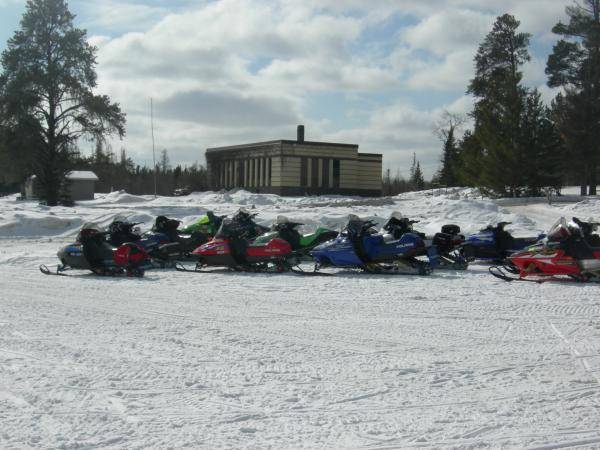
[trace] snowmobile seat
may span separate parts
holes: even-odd
[[[294,228],[290,227],[286,227],[279,230],[279,236],[290,244],[293,250],[298,250],[301,246],[300,240],[301,238],[300,233]]]

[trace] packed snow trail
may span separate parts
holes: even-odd
[[[573,283],[509,284],[490,277],[485,266],[475,265],[462,272],[437,272],[427,277],[378,276],[342,271],[335,277],[307,277],[291,274],[188,274],[165,270],[149,271],[144,279],[94,277],[83,273],[69,278],[43,276],[36,266],[56,263],[56,250],[71,239],[66,230],[47,231],[31,226],[29,236],[0,238],[0,448],[269,448],[559,448],[571,446],[600,447],[600,286]],[[511,217],[510,213],[470,200],[439,199],[426,206],[416,195],[396,200],[394,205],[363,206],[365,214],[382,216],[391,208],[430,217],[429,225],[445,220],[453,213],[476,226],[490,215]],[[289,212],[319,223],[322,215],[343,217],[349,206],[303,209],[295,205]],[[511,216],[524,233],[539,226],[523,214]],[[78,210],[82,221],[107,213],[90,206]],[[257,208],[262,216],[274,216],[278,210],[272,204]],[[12,220],[9,204],[0,205],[4,210],[0,225]],[[131,212],[140,215],[145,202],[138,202]],[[586,216],[593,215],[598,205],[591,205]],[[64,210],[61,219],[76,213]],[[424,208],[440,210],[437,216]]]

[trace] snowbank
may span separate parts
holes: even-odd
[[[95,200],[79,203],[73,208],[48,208],[33,202],[19,202],[12,196],[0,198],[0,236],[54,236],[74,234],[83,222],[94,222],[106,225],[116,218],[120,218],[142,223],[141,228],[145,230],[151,227],[156,216],[163,215],[179,219],[185,225],[193,222],[208,210],[220,215],[231,215],[242,207],[257,215],[256,220],[263,225],[270,225],[278,215],[285,215],[291,219],[305,224],[304,231],[309,231],[320,225],[336,228],[343,226],[351,213],[374,220],[381,226],[394,211],[399,211],[406,216],[419,221],[415,228],[428,234],[437,233],[443,224],[452,223],[459,225],[464,233],[472,233],[488,225],[503,221],[512,222],[508,229],[517,235],[536,235],[547,230],[560,215],[600,219],[600,200],[591,198],[572,204],[543,204],[512,206],[499,205],[496,201],[484,198],[476,189],[454,189],[406,193],[392,197],[368,198],[337,196],[283,197],[271,194],[257,194],[241,190],[233,192],[210,192],[196,193],[183,197],[134,196],[122,191],[99,195]]]

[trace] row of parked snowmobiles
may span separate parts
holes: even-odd
[[[380,231],[375,222],[352,215],[340,232],[320,227],[310,234],[302,234],[297,230],[302,224],[280,216],[270,228],[256,223],[254,215],[242,209],[231,217],[219,216],[209,211],[194,223],[182,229],[180,220],[158,216],[151,231],[142,235],[135,226],[139,224],[116,220],[104,231],[94,224],[84,224],[75,242],[61,249],[58,253],[61,264],[52,269],[41,265],[40,270],[46,274],[66,275],[71,269],[85,269],[99,275],[143,276],[146,270],[156,267],[172,267],[183,272],[207,272],[219,268],[248,272],[292,272],[307,275],[332,275],[327,267],[354,268],[370,273],[428,275],[435,269],[463,270],[473,261],[491,261],[490,273],[504,281],[529,280],[538,281],[563,278],[584,281],[600,281],[600,237],[594,233],[598,224],[574,219],[568,224],[563,218],[545,235],[527,238],[515,238],[504,228],[509,222],[502,222],[465,237],[457,225],[445,225],[431,238],[413,229],[416,222],[397,213],[392,214]],[[314,270],[302,270],[300,263],[314,260]]]

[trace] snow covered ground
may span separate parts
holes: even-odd
[[[467,233],[501,220],[514,222],[509,229],[520,237],[545,231],[559,216],[600,219],[600,200],[591,200],[569,205],[536,205],[502,208],[464,189],[443,195],[405,194],[394,198],[369,200],[343,197],[284,198],[246,193],[205,193],[176,198],[137,197],[122,193],[107,194],[72,208],[46,208],[31,202],[17,202],[14,197],[0,198],[0,448],[392,448],[600,448],[600,285],[505,283],[489,276],[484,266],[472,266],[465,272],[437,272],[428,277],[384,277],[342,271],[335,277],[306,277],[290,274],[187,274],[165,270],[148,272],[144,279],[110,279],[83,274],[69,278],[42,276],[36,266],[55,263],[57,248],[72,240],[83,221],[109,223],[118,216],[142,222],[145,229],[159,213],[191,222],[208,208],[225,215],[243,206],[259,213],[258,219],[267,225],[279,214],[305,222],[307,227],[341,225],[349,212],[383,221],[393,210],[421,220],[416,228],[432,234],[444,223],[456,223]]]

